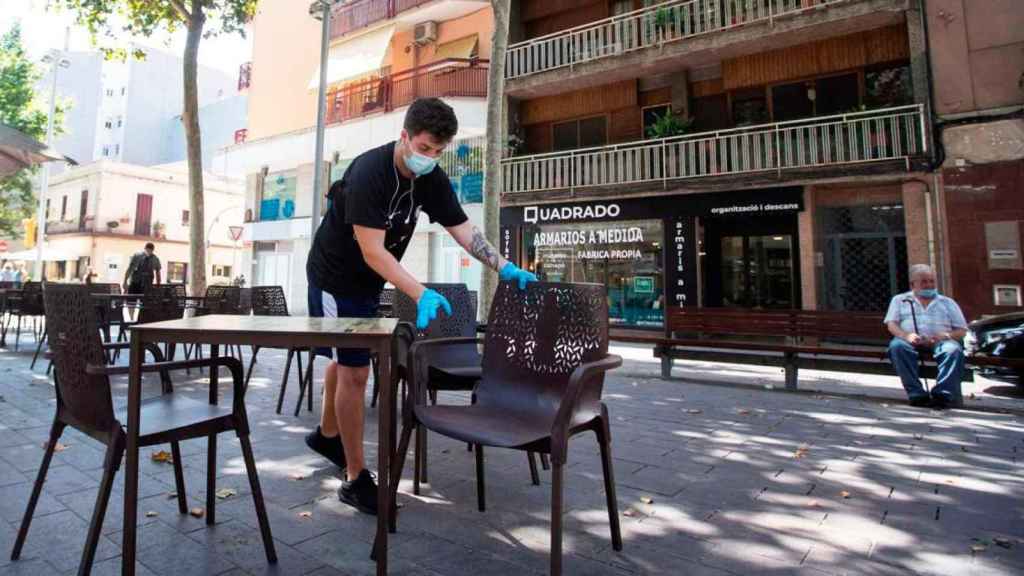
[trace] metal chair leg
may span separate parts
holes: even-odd
[[[286,364],[282,379],[276,411],[277,414],[281,414],[281,411],[289,374],[294,353],[294,349],[289,349],[287,353]]]
[[[542,469],[546,471],[550,470],[551,466],[549,458],[547,454],[541,452],[540,456],[541,464]]]
[[[171,442],[172,456],[175,478],[176,496],[180,513],[184,515],[188,513],[186,490],[183,474],[183,468],[181,460],[180,445],[178,441]]]
[[[245,376],[244,384],[243,388],[247,389],[254,367],[256,360],[260,347],[255,345],[253,348],[251,357],[248,369]]]
[[[606,408],[602,405],[602,416],[600,426],[595,432],[600,446],[606,503],[609,516],[610,527],[613,549],[617,551],[622,551],[622,542],[618,511],[610,442],[610,431]]]
[[[30,366],[30,370],[34,370],[34,367],[45,343],[47,339],[47,332],[44,330],[42,337],[39,338]]]
[[[51,462],[55,447],[66,425],[61,422],[55,420],[51,426],[50,437],[44,453],[44,457],[35,482],[16,540],[11,556],[11,560],[18,560],[32,520],[37,503]]]
[[[112,488],[113,483],[125,449],[125,438],[119,434],[107,447],[103,477],[100,485],[79,568],[79,574],[88,574],[91,570]]]
[[[266,511],[264,499],[261,489],[250,442],[248,435],[238,434],[239,439],[256,511],[262,539],[268,563],[277,564],[277,556]]]
[[[550,564],[549,575],[554,576],[560,576],[562,572],[562,514],[564,469],[562,463],[555,462],[551,470],[552,483],[551,514],[551,525]]]
[[[483,513],[486,509],[485,476],[484,463],[484,452],[482,444],[476,444],[474,447],[476,466],[477,496],[478,502],[478,510]]]
[[[217,447],[217,433],[213,433],[208,436],[206,497],[206,524],[210,526],[215,524],[216,487]]]
[[[540,485],[540,482],[535,455],[533,452],[527,452],[527,456],[528,462],[531,478],[531,483],[535,486]]]

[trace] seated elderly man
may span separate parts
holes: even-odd
[[[966,335],[967,324],[959,306],[950,298],[938,294],[935,274],[930,266],[920,264],[910,267],[911,291],[893,296],[884,321],[893,337],[887,352],[907,392],[911,406],[929,406],[938,409],[961,405],[962,397],[960,388],[965,356],[959,341]],[[919,375],[919,350],[931,350],[938,365],[937,381],[930,394],[922,385]]]

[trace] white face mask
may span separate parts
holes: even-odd
[[[432,172],[438,163],[438,159],[427,156],[413,151],[411,145],[411,140],[407,139],[403,141],[407,153],[402,156],[407,168],[417,176],[423,176]]]

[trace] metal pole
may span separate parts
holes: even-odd
[[[310,237],[311,244],[320,222],[323,182],[324,141],[325,137],[326,94],[330,36],[331,0],[319,0],[320,18],[322,26],[321,33],[320,67],[319,78],[314,173]]]
[[[36,260],[34,268],[33,277],[37,281],[42,279],[43,261],[43,247],[45,227],[45,201],[48,193],[49,177],[49,166],[40,166],[40,189],[37,208],[36,253]],[[51,60],[51,89],[47,122],[46,144],[49,149],[53,144],[54,121],[56,101],[57,74],[62,56],[60,52],[56,50],[50,53]]]

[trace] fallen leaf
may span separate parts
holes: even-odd
[[[53,452],[61,452],[67,449],[71,445],[62,444],[58,442],[54,445]],[[43,441],[42,446],[43,450],[48,449],[49,445],[49,441]]]
[[[303,480],[307,477],[306,476],[302,474],[298,473],[293,473],[288,477],[292,480],[298,481]]]
[[[1012,545],[1010,540],[1006,538],[1000,537],[995,537],[993,540],[995,544],[1003,548],[1007,549],[1011,548]]]
[[[799,459],[805,456],[809,451],[809,446],[801,446],[796,450],[793,457]]]
[[[851,496],[850,492],[844,490],[840,492],[840,496],[845,499],[849,499]]]
[[[640,501],[645,504],[649,504],[647,505],[653,504],[653,499],[645,496],[640,498]]]
[[[312,512],[310,511],[302,511],[297,514],[298,518],[308,519],[312,517]]]
[[[917,433],[914,434],[914,439],[918,440],[922,440],[924,435]]]
[[[219,499],[226,499],[231,497],[237,494],[236,490],[229,488],[225,488],[217,491],[215,494]]]
[[[688,408],[687,413],[692,414],[701,414],[702,412],[702,410],[698,409],[689,409]]]
[[[808,503],[808,506],[814,508],[821,508],[821,504],[816,500],[815,500]]]
[[[623,515],[629,517],[633,517],[637,514],[636,513],[635,511],[631,509],[627,509],[627,510],[623,512]]]
[[[985,551],[987,548],[987,546],[983,544],[975,544],[970,547],[972,553],[977,553]]]
[[[147,511],[145,514],[146,517],[150,517],[150,518],[159,516],[157,515],[159,514],[155,511]]]
[[[190,509],[189,513],[194,517],[198,518],[202,518],[204,516],[205,512],[204,508],[197,507],[195,508]]]
[[[155,462],[170,463],[174,463],[170,452],[165,451],[161,450],[151,454],[151,459]]]
[[[951,479],[947,479],[945,482],[948,484],[952,485],[955,484],[955,480]]]
[[[177,492],[173,491],[169,492],[166,495],[168,499],[172,499],[177,497]]]
[[[738,414],[743,415],[748,415],[752,412],[750,410],[746,409],[742,409],[738,411]]]

